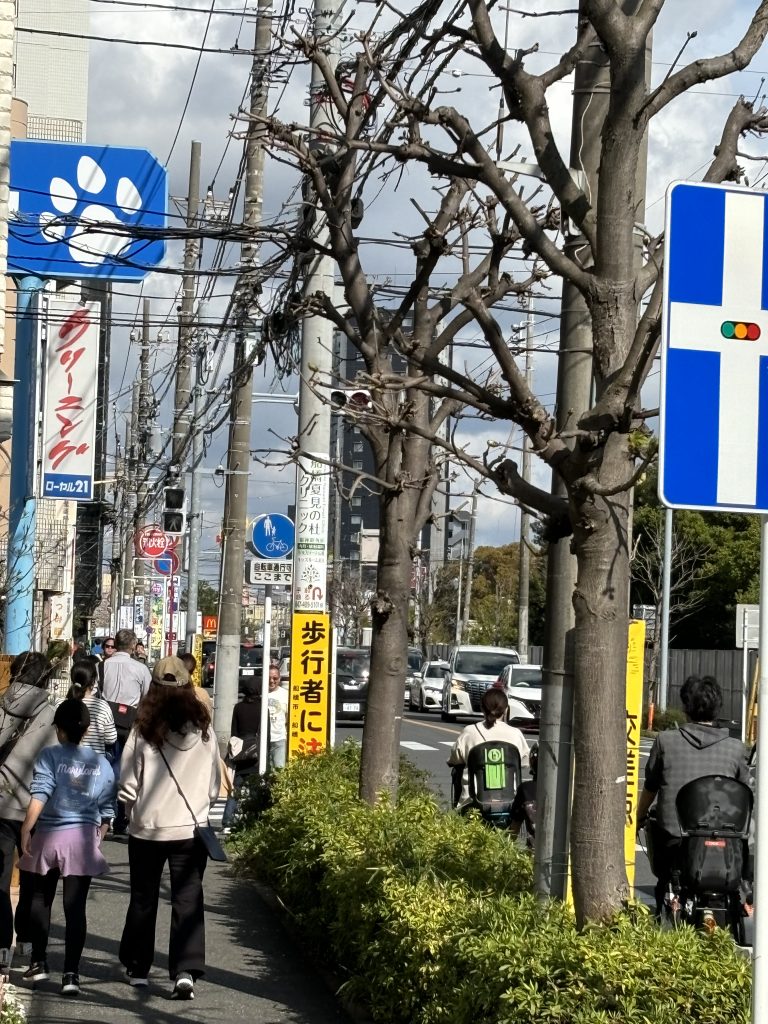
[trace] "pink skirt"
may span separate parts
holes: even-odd
[[[99,876],[109,872],[109,866],[101,850],[99,839],[99,827],[92,824],[81,824],[69,827],[44,831],[39,829],[32,836],[30,853],[22,856],[19,861],[20,870],[43,875],[54,869],[58,870],[61,876]]]

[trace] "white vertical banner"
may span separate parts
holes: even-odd
[[[48,300],[44,395],[42,462],[42,496],[48,498],[84,501],[93,499],[99,344],[100,302],[90,302],[82,304],[73,298],[52,293]]]
[[[329,484],[330,472],[326,456],[311,454],[299,458],[297,470],[297,493],[294,564],[294,612],[325,611],[327,604],[327,549]]]

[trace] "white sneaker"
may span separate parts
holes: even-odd
[[[130,986],[135,987],[147,987],[149,983],[147,976],[134,975],[130,970],[126,970],[125,975]]]
[[[194,980],[192,976],[189,972],[179,972],[176,978],[172,996],[172,998],[182,1000],[189,1000],[194,999]]]

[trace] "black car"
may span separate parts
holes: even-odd
[[[247,680],[257,679],[259,690],[262,673],[263,657],[263,647],[243,642],[240,646],[239,671],[239,682],[241,686]],[[212,687],[214,683],[216,658],[216,649],[205,659],[203,671],[203,686]]]
[[[366,709],[370,666],[370,650],[365,648],[338,648],[336,655],[336,719],[360,719],[364,717]]]

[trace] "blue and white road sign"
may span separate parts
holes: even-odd
[[[150,152],[139,149],[37,141],[15,140],[11,143],[10,181],[11,199],[8,248],[8,273],[32,275],[42,278],[93,278],[138,281],[162,261],[165,253],[165,240],[132,237],[141,228],[163,229],[166,225],[167,205],[167,172]]]
[[[768,230],[768,195],[734,186],[675,183],[667,192],[665,277],[662,347],[659,495],[668,507],[768,513]]]
[[[259,556],[266,559],[284,559],[292,552],[295,541],[295,530],[293,521],[287,516],[282,514],[267,514],[259,517],[255,520],[252,527],[251,544],[253,551]]]

